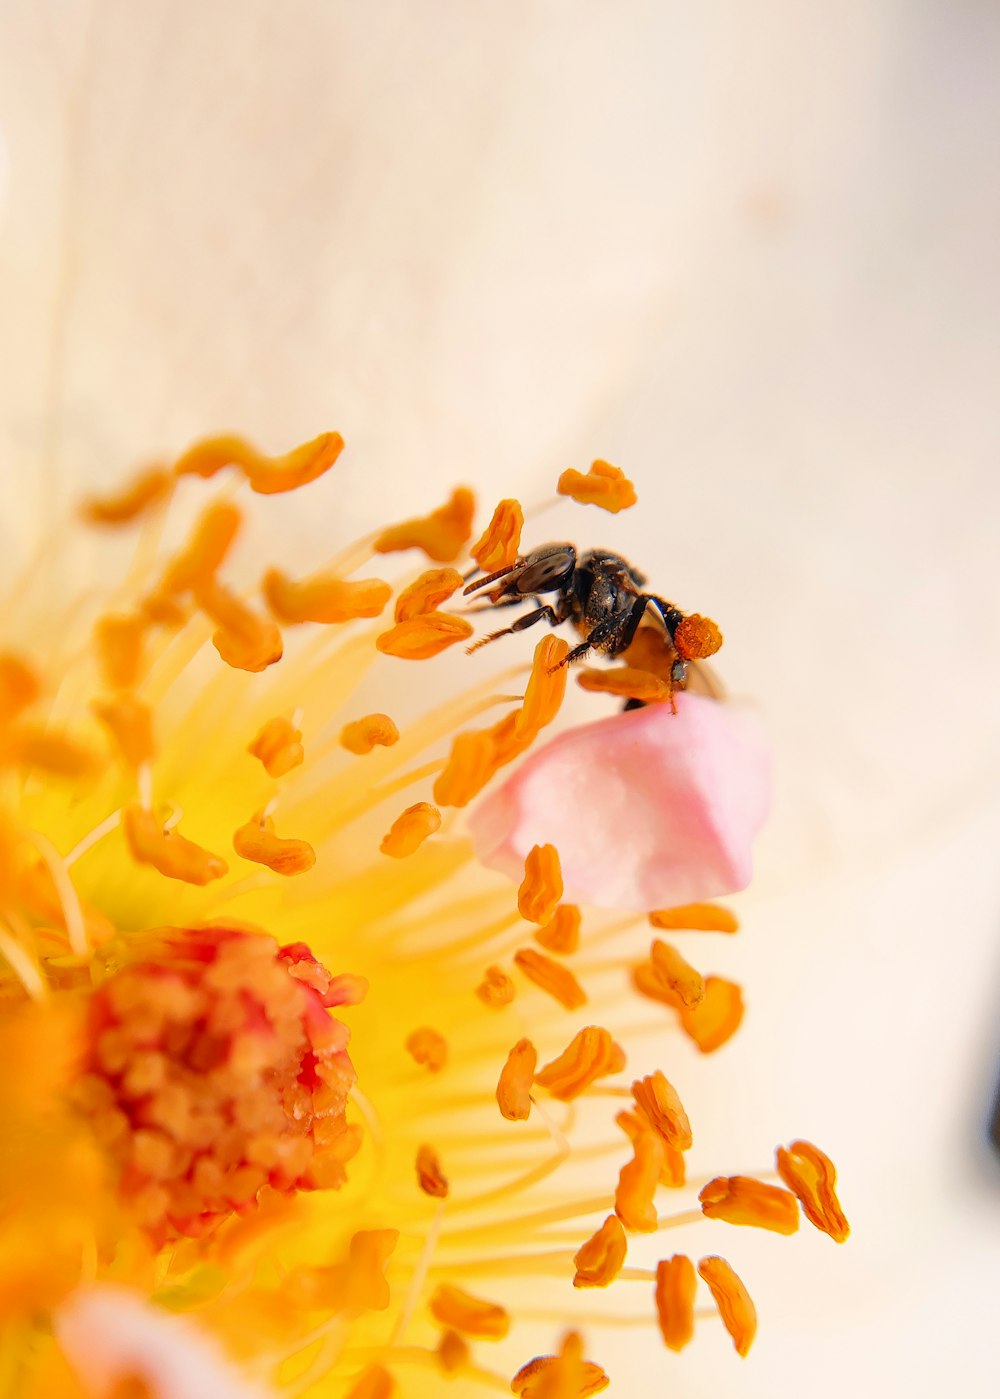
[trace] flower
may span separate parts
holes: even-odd
[[[211,1370],[218,1345],[252,1388],[344,1399],[376,1399],[459,1374],[466,1386],[572,1399],[604,1387],[599,1331],[576,1332],[579,1290],[647,1281],[646,1318],[678,1349],[694,1331],[694,1264],[625,1265],[629,1253],[703,1216],[791,1231],[799,1212],[839,1241],[847,1235],[829,1158],[805,1141],[778,1152],[786,1189],[740,1176],[717,1176],[701,1193],[702,1210],[665,1210],[663,1191],[682,1189],[698,1122],[674,1068],[629,1075],[660,1046],[587,958],[595,941],[606,943],[620,992],[630,987],[707,1054],[731,1038],[743,1007],[736,984],[701,972],[650,930],[734,932],[734,915],[710,905],[664,908],[621,926],[567,901],[567,874],[588,859],[571,826],[526,850],[513,885],[480,867],[456,814],[505,766],[520,761],[557,717],[568,677],[566,640],[546,635],[512,696],[488,681],[409,719],[400,677],[469,637],[472,625],[449,610],[472,529],[473,497],[463,488],[428,515],[387,527],[304,581],[268,567],[246,588],[233,579],[242,487],[267,497],[308,486],[332,468],[343,442],[332,432],[274,459],[234,436],[199,442],[174,463],[83,506],[92,529],[143,531],[124,579],[103,579],[97,602],[40,617],[49,654],[11,649],[1,657],[0,936],[5,1129],[12,1146],[0,1172],[8,1228],[0,1244],[5,1362],[33,1392],[140,1393],[172,1399],[188,1352]],[[689,771],[719,792],[710,699],[686,696],[602,721],[608,770],[648,808],[651,796],[622,755],[637,730],[685,744]],[[752,1303],[729,1264],[711,1255],[697,1265],[741,1354],[753,1338]],[[184,543],[161,552],[154,543],[182,493],[225,472],[237,475],[203,506]],[[373,557],[416,549],[444,565],[395,582],[349,576]],[[476,547],[489,564],[508,557],[523,512],[507,499]],[[165,1367],[161,1310],[186,1314],[175,1370]],[[694,838],[685,847],[691,895],[716,846]],[[376,662],[388,713],[364,710],[360,684]],[[560,1298],[561,1325],[546,1352],[538,1333],[545,1298]],[[613,905],[624,887],[613,863],[591,892]],[[689,787],[659,799],[693,812]],[[116,1344],[100,1337],[122,1317]],[[486,729],[465,726],[503,711]],[[381,617],[396,590],[395,618]]]

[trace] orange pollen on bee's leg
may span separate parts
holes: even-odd
[[[726,1260],[715,1255],[700,1259],[697,1272],[710,1288],[724,1325],[731,1338],[739,1355],[745,1358],[755,1337],[757,1326],[757,1316],[755,1307],[743,1283]]]
[[[516,499],[510,498],[500,501],[488,526],[478,541],[470,547],[469,552],[483,572],[490,573],[510,567],[518,557],[521,532],[523,528],[524,518],[522,507]]]
[[[120,1170],[120,1193],[141,1226],[159,1241],[176,1235],[200,1236],[222,1219],[253,1202],[264,1185],[281,1192],[334,1187],[343,1182],[344,1163],[358,1147],[358,1134],[345,1122],[344,1109],[355,1076],[346,1054],[347,1030],[325,1010],[320,993],[291,976],[280,948],[267,936],[214,927],[202,932],[170,928],[148,936],[142,954],[151,960],[128,962],[90,994],[87,1064],[73,1096]]]
[[[289,719],[279,716],[267,720],[247,747],[249,753],[260,760],[268,774],[275,779],[284,776],[303,762],[305,753],[302,741],[302,731]]]
[[[518,908],[521,916],[529,921],[542,925],[549,923],[553,917],[563,893],[563,883],[558,853],[552,844],[534,845],[525,858],[525,874],[518,891]]]
[[[682,619],[674,632],[674,644],[678,654],[684,660],[704,659],[716,653],[723,645],[723,636],[716,623],[709,618],[696,614],[691,614]]]
[[[696,1290],[696,1277],[694,1265],[688,1257],[678,1254],[659,1262],[656,1269],[655,1302],[658,1321],[663,1341],[669,1349],[680,1352],[690,1341],[694,1333],[694,1302]]]
[[[424,842],[441,827],[441,815],[438,809],[430,803],[418,802],[405,809],[394,821],[379,847],[383,854],[396,858],[404,858],[415,853]]]
[[[730,1224],[762,1228],[784,1234],[795,1233],[799,1226],[799,1209],[795,1195],[785,1190],[745,1176],[716,1177],[703,1188],[699,1195],[703,1213],[707,1218],[720,1220]]]

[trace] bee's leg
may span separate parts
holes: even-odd
[[[496,631],[478,639],[473,645],[467,648],[466,654],[470,654],[482,647],[504,636],[525,630],[542,620],[546,620],[554,627],[559,625],[564,619],[558,615],[550,605],[541,606],[535,611],[526,614],[509,627]]]
[[[571,650],[560,665],[571,664],[584,656],[593,648],[606,649],[610,655],[618,655],[627,648],[651,599],[646,595],[639,595],[635,600],[626,614],[614,616],[596,625],[581,644]]]

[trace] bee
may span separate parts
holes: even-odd
[[[559,665],[573,664],[595,650],[611,658],[622,656],[633,644],[649,608],[662,624],[663,652],[668,668],[664,677],[674,690],[685,688],[689,663],[715,653],[723,641],[715,623],[697,614],[686,614],[657,594],[644,591],[647,577],[621,556],[605,549],[593,549],[581,554],[571,543],[552,543],[519,557],[513,564],[467,585],[464,596],[491,589],[486,595],[492,608],[514,607],[534,600],[535,609],[518,618],[512,625],[481,637],[469,651],[544,621],[554,627],[570,621],[582,638]],[[552,594],[552,602],[541,600]]]

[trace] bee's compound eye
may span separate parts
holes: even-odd
[[[576,554],[572,549],[562,549],[541,557],[529,556],[525,567],[517,576],[517,590],[523,594],[552,590],[571,574],[575,566]]]

